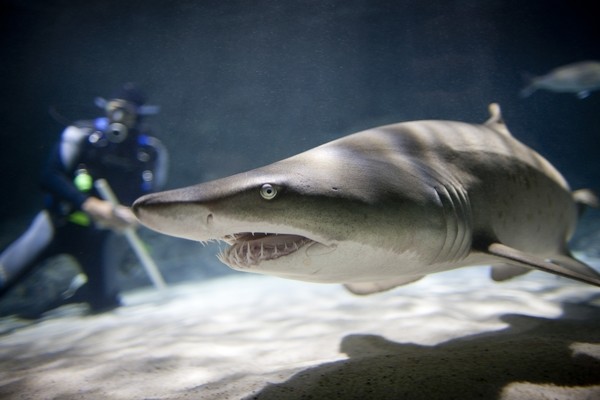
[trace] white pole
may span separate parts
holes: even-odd
[[[150,279],[156,288],[161,290],[166,287],[165,281],[164,281],[156,264],[149,254],[144,244],[137,234],[134,228],[130,226],[124,230],[124,234],[131,247],[134,251],[139,260],[146,271]],[[100,179],[95,181],[95,187],[104,200],[108,201],[115,206],[119,204],[116,196],[105,179]]]

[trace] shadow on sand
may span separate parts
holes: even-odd
[[[405,343],[391,342],[380,336],[355,334],[344,337],[339,350],[348,355],[349,359],[320,365],[298,372],[285,382],[269,385],[245,400],[298,399],[491,399],[600,399],[600,308],[587,304],[564,304],[562,317],[555,319],[547,319],[518,315],[505,315],[502,319],[511,326],[503,330],[460,338],[429,347]]]

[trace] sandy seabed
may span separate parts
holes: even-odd
[[[11,318],[0,320],[0,399],[436,399],[600,399],[600,289],[537,272],[502,284],[489,281],[487,268],[469,268],[430,276],[416,283],[381,294],[359,297],[346,292],[341,286],[304,283],[244,273],[202,283],[173,286],[161,294],[151,289],[124,294],[125,306],[106,314],[86,315],[84,306],[64,306],[33,323]]]

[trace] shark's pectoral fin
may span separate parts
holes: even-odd
[[[486,248],[485,252],[498,258],[506,263],[516,266],[539,270],[576,280],[600,287],[600,274],[590,267],[568,256],[562,256],[558,257],[554,260],[545,260],[537,256],[529,254],[505,245],[498,243],[493,243]]]
[[[492,266],[490,277],[495,281],[505,281],[524,274],[530,272],[532,268],[525,268],[525,267],[508,264],[504,264],[500,265],[496,265]]]
[[[416,281],[424,277],[422,276],[411,276],[409,277],[405,277],[374,282],[368,282],[348,283],[344,284],[345,288],[352,293],[358,295],[367,295],[385,291],[392,289],[396,287],[408,284]]]

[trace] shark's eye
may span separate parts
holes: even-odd
[[[274,199],[277,195],[277,190],[273,185],[269,184],[263,184],[260,190],[260,194],[264,199],[269,200]]]

